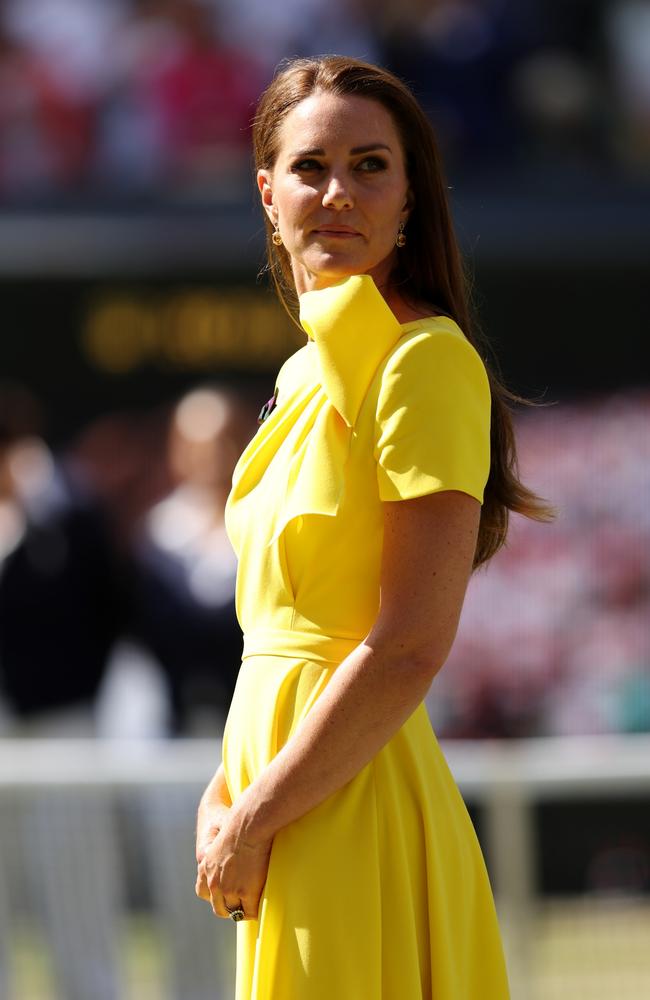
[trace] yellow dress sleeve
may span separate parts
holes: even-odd
[[[380,499],[390,501],[412,498],[439,491],[456,490],[467,493],[481,502],[490,467],[490,389],[484,365],[475,349],[452,322],[443,320],[439,330],[421,329],[402,339],[389,358],[383,371],[376,412],[375,451]]]

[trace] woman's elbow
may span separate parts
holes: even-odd
[[[388,641],[373,640],[372,635],[365,641],[383,660],[391,666],[404,682],[408,681],[423,687],[426,691],[437,674],[442,668],[449,654],[453,640],[444,641],[439,637],[432,641],[422,637],[411,638],[394,634]]]
[[[409,668],[416,676],[420,678],[427,689],[444,665],[449,652],[449,647],[443,650],[437,646],[435,647],[423,647],[412,651],[409,657]]]

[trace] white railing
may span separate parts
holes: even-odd
[[[107,742],[0,740],[0,970],[0,995],[15,1000],[15,953],[19,929],[41,919],[36,955],[46,953],[53,980],[58,974],[59,992],[33,993],[33,1000],[117,1000],[130,995],[153,1000],[202,1000],[232,997],[233,926],[213,918],[208,907],[193,896],[193,828],[197,797],[221,758],[218,740]],[[535,998],[532,952],[539,900],[535,878],[537,851],[533,806],[543,801],[588,798],[650,797],[650,736],[637,736],[442,744],[444,752],[467,802],[482,809],[482,839],[502,921],[515,1000]],[[122,915],[137,912],[142,906],[158,926],[158,958],[167,963],[155,991],[128,985],[119,958]],[[31,1000],[25,986],[19,1000]]]

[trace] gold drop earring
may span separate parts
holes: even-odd
[[[396,243],[397,247],[402,248],[406,243],[406,237],[404,232],[405,226],[405,222],[400,222],[398,228],[398,233],[396,237]]]
[[[279,227],[277,221],[274,225],[274,231],[271,238],[274,245],[278,246],[282,246],[283,242],[282,237],[279,231]]]

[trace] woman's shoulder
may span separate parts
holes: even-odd
[[[393,391],[397,386],[409,396],[418,384],[430,391],[444,383],[451,385],[458,380],[469,380],[485,387],[488,380],[485,364],[475,346],[470,342],[454,319],[442,313],[430,314],[401,322],[402,335],[384,360],[379,372],[382,391]]]

